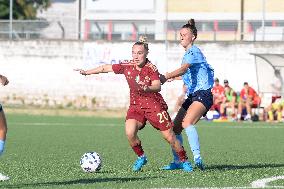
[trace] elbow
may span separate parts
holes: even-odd
[[[157,86],[157,92],[160,92],[161,90],[161,84],[158,88]]]
[[[183,67],[181,70],[181,75],[185,74],[187,70],[187,68]]]

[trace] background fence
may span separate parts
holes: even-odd
[[[163,35],[165,41],[175,41],[179,40],[179,29],[184,23],[177,21],[171,21],[166,23],[167,28],[164,33],[155,33],[155,23],[150,21],[103,21],[87,20],[80,22],[69,19],[70,20],[62,18],[61,20],[54,20],[50,21],[44,20],[15,20],[11,23],[7,20],[0,20],[0,39],[9,39],[11,35],[13,39],[52,39],[81,40],[96,40],[119,41],[136,41],[141,34],[146,35],[151,40],[155,40],[157,35]],[[266,21],[263,28],[261,20],[257,21],[229,21],[223,20],[207,21],[197,20],[196,24],[198,31],[198,40],[205,41],[284,41],[284,20],[270,21]]]

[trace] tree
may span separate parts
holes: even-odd
[[[51,2],[51,0],[13,0],[13,19],[35,19],[36,17],[37,11],[40,10],[46,9],[50,6]],[[0,19],[9,19],[10,1],[11,0],[0,0]]]

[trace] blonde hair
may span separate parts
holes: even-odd
[[[147,40],[147,37],[143,35],[140,36],[138,41],[133,44],[136,45],[143,45],[143,46],[147,52],[148,51],[149,51]]]

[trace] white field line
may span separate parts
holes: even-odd
[[[154,189],[252,189],[252,187],[193,187],[191,188],[151,188]]]
[[[275,176],[277,177],[272,177],[268,178],[260,179],[253,182],[251,184],[253,188],[265,188],[270,187],[265,184],[268,184],[270,182],[282,179],[284,179],[284,176]],[[272,186],[275,188],[282,188],[280,187],[284,188],[284,186]]]
[[[284,179],[284,176],[277,176],[273,177],[267,178],[257,180],[252,182],[251,185],[252,186],[236,187],[200,187],[184,188],[187,189],[247,189],[264,188],[284,188],[284,186],[272,186],[266,185],[270,182],[282,179]],[[162,188],[165,189],[180,189],[178,188]]]

